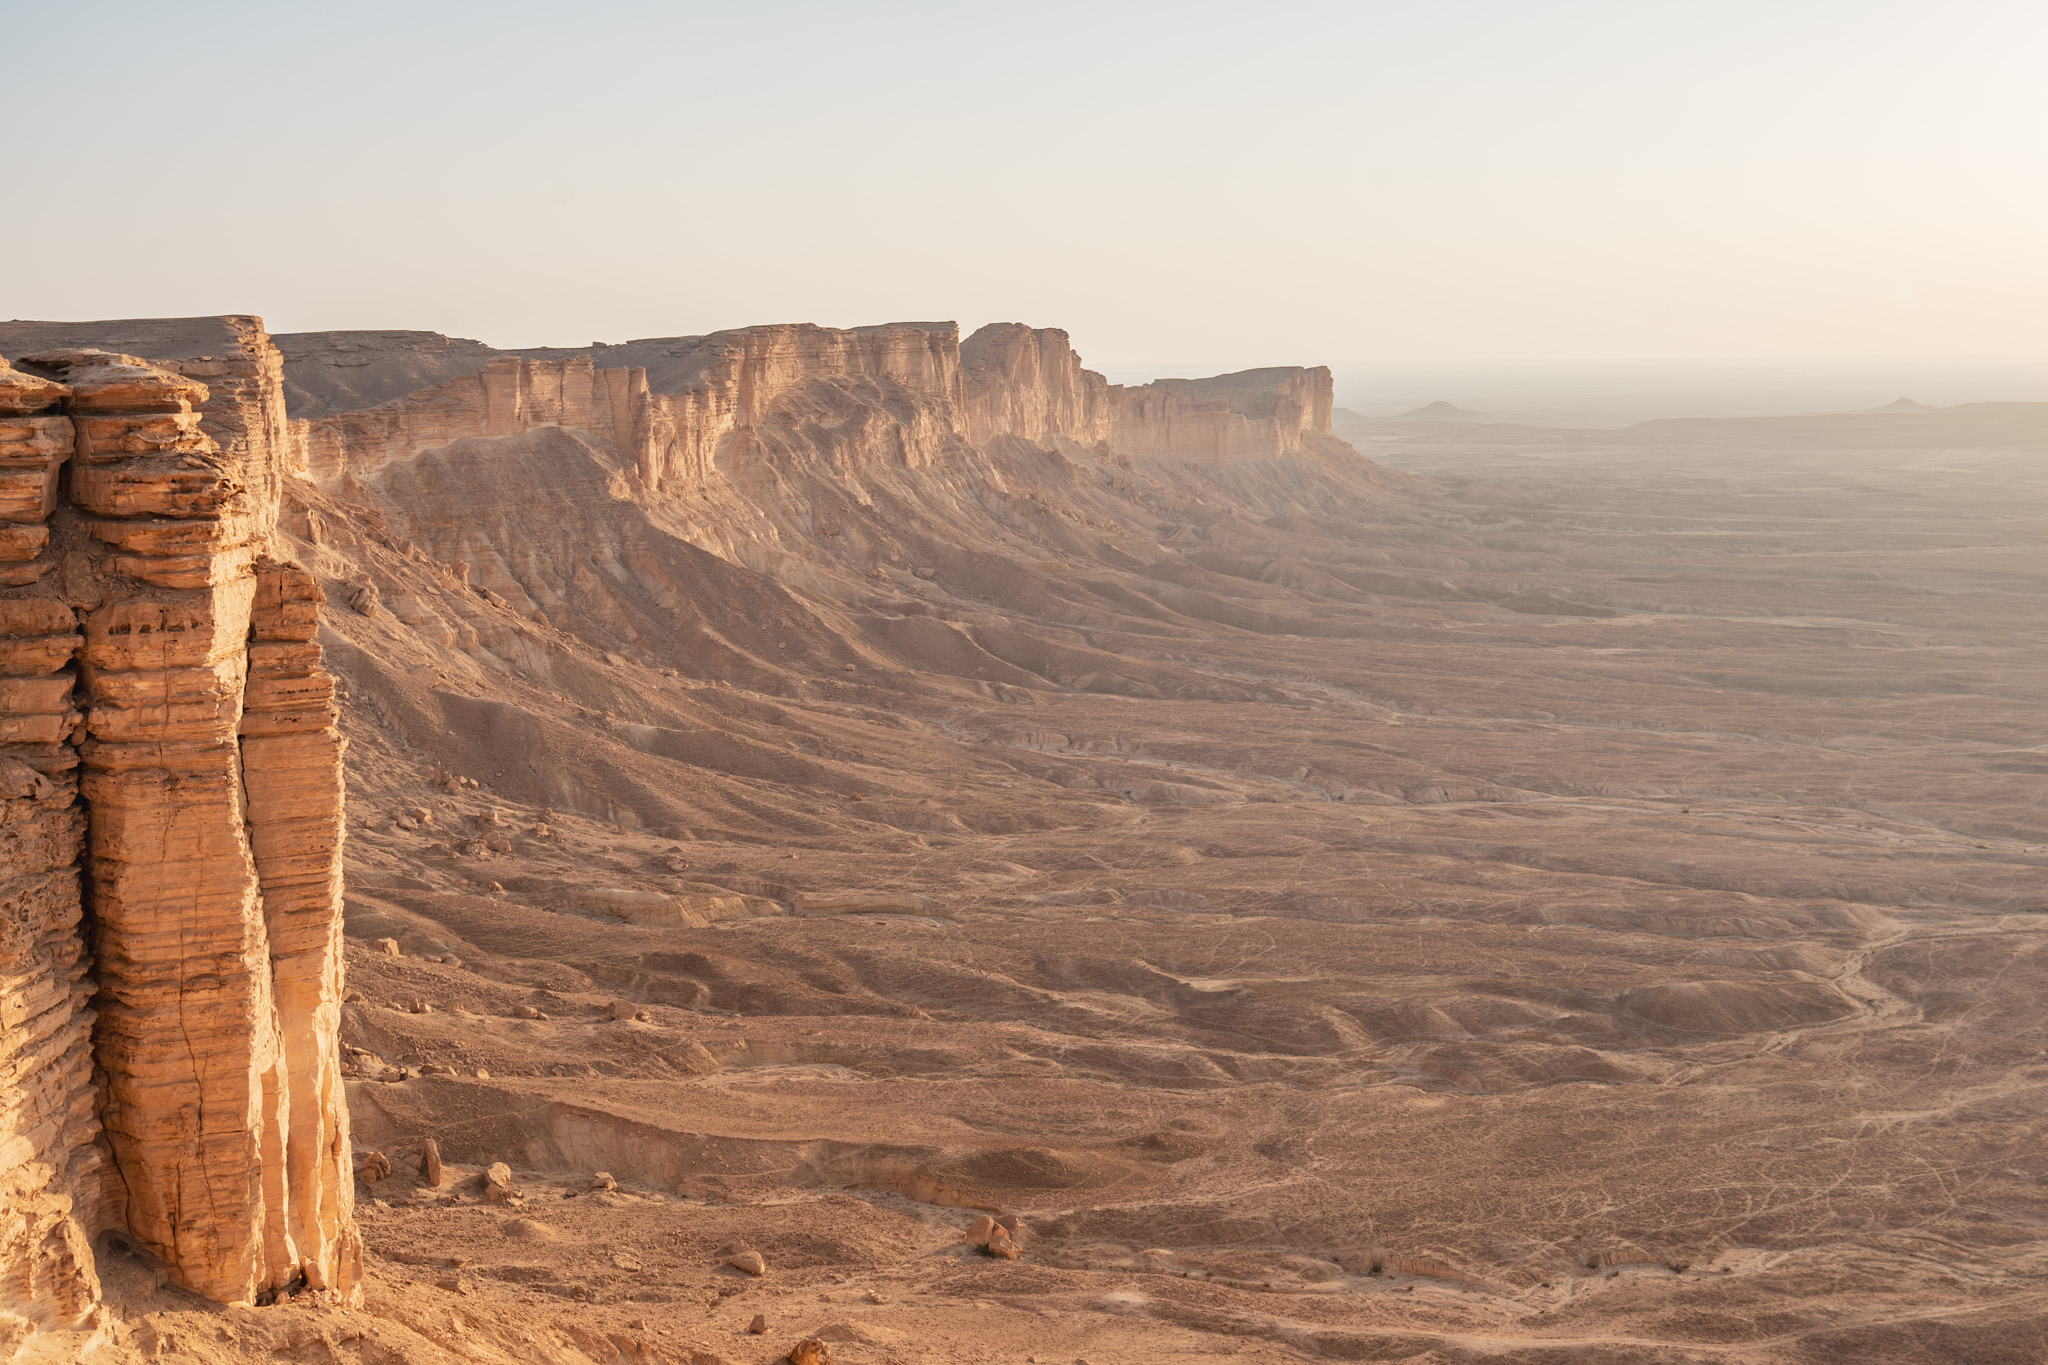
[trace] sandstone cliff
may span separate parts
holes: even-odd
[[[1056,438],[1087,445],[1103,443],[1125,457],[1190,459],[1280,456],[1299,448],[1305,434],[1329,434],[1332,408],[1331,378],[1327,368],[1276,367],[1196,380],[1162,379],[1136,388],[1109,384],[1101,375],[1083,368],[1064,331],[991,323],[963,342],[966,431],[978,445],[1007,435],[1043,445]]]
[[[937,429],[981,447],[1006,436],[1041,445],[1062,441],[1108,447],[1129,457],[1212,458],[1278,456],[1299,448],[1303,434],[1329,432],[1332,390],[1326,368],[1276,367],[1199,380],[1163,380],[1137,387],[1114,385],[1083,367],[1064,331],[992,323],[962,342],[951,323],[911,323],[838,330],[800,324],[748,328],[701,337],[653,339],[580,351],[493,352],[472,344],[420,333],[304,334],[285,338],[289,389],[305,418],[300,434],[307,470],[323,485],[372,476],[388,463],[465,438],[508,436],[548,426],[590,431],[628,460],[646,487],[703,479],[723,460],[730,469],[754,450],[749,435],[769,422],[778,402],[807,386],[869,380],[934,409]],[[466,365],[470,371],[373,403],[363,401],[411,375],[443,374]],[[357,377],[367,371],[385,382],[370,386]]]
[[[601,698],[614,685],[580,660],[583,649],[775,692],[888,674],[896,696],[1052,686],[1141,693],[1149,675],[1067,636],[1014,629],[996,607],[946,623],[916,598],[940,581],[952,603],[1025,601],[1080,630],[1118,599],[1061,577],[1068,561],[1191,572],[1156,546],[1222,497],[1269,511],[1336,509],[1372,483],[1372,467],[1328,436],[1328,372],[1294,368],[1124,388],[1084,368],[1062,332],[998,324],[962,341],[950,323],[841,329],[785,325],[565,351],[505,352],[419,333],[318,334],[271,341],[252,318],[1,326],[0,525],[0,776],[9,934],[0,986],[0,1293],[23,1322],[78,1323],[94,1305],[93,1235],[123,1228],[186,1286],[226,1301],[302,1285],[347,1293],[359,1273],[341,1070],[340,734],[317,634],[323,596],[354,603],[340,645],[357,667],[464,671],[403,721],[417,752],[534,752],[517,770],[493,763],[501,789],[638,827],[702,818],[657,786],[620,786],[638,751],[674,757],[759,743],[730,733],[734,718],[614,737],[619,753],[573,745],[540,762],[531,719],[482,680]],[[1165,587],[1170,612],[1214,612],[1198,593]],[[1247,695],[1244,683],[1214,680],[1217,699]]]
[[[252,318],[186,323],[0,325],[0,453],[0,726],[8,941],[0,1020],[5,1167],[0,1177],[1,1311],[46,1328],[78,1323],[95,1299],[90,1236],[123,1227],[182,1285],[226,1302],[298,1285],[347,1293],[360,1271],[335,1040],[340,992],[341,743],[316,637],[319,587],[307,573],[271,553],[288,472],[280,357]],[[108,345],[152,352],[156,364]]]

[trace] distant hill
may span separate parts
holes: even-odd
[[[1399,420],[1432,421],[1465,421],[1486,420],[1487,414],[1463,409],[1445,400],[1439,400],[1399,415]]]
[[[1882,413],[1903,412],[1926,412],[1939,410],[1903,396],[1890,403],[1869,411]]]

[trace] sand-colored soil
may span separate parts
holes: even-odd
[[[460,445],[408,471],[407,500],[461,500],[473,525],[547,556],[570,618],[528,622],[470,595],[402,528],[371,535],[336,501],[314,557],[381,582],[376,612],[331,611],[326,657],[349,691],[351,1090],[356,1142],[398,1168],[360,1193],[371,1288],[363,1311],[207,1310],[109,1265],[109,1289],[150,1314],[161,1359],[765,1362],[818,1335],[835,1361],[2020,1362],[2048,1359],[2048,440],[2037,414],[1992,429],[1858,437],[1770,423],[1594,435],[1392,423],[1347,433],[1393,473],[1287,500],[1242,472],[1135,495],[1104,478],[967,513],[891,502],[822,512],[756,573],[687,545],[634,505],[560,484],[494,492]],[[894,537],[898,572],[852,578],[832,518]],[[1020,1215],[1023,1256],[997,1260],[958,1240],[982,1210]],[[589,457],[544,431],[515,458],[558,471]],[[448,1162],[443,1187],[423,1189],[411,1163],[429,1136]],[[474,1178],[500,1160],[518,1200],[491,1204]],[[460,647],[455,602],[503,665]],[[724,1264],[741,1247],[765,1258],[758,1279]]]

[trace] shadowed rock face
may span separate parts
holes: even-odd
[[[335,1053],[340,987],[340,751],[331,681],[319,665],[317,587],[307,573],[271,554],[285,470],[279,357],[253,319],[216,319],[199,326],[208,354],[175,344],[195,330],[166,324],[12,325],[0,346],[16,363],[0,373],[0,556],[0,765],[9,814],[0,865],[10,938],[3,970],[8,1070],[0,1074],[0,1121],[7,1150],[0,1220],[11,1254],[3,1308],[47,1327],[77,1322],[97,1296],[88,1236],[123,1227],[184,1286],[225,1302],[296,1284],[347,1293],[359,1275],[345,1111]],[[173,353],[156,364],[107,345]]]

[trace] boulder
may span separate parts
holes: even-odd
[[[510,1167],[501,1161],[492,1163],[483,1175],[483,1193],[486,1201],[495,1204],[508,1204],[513,1196]]]
[[[830,1360],[829,1347],[822,1339],[811,1337],[799,1341],[791,1350],[785,1358],[789,1365],[829,1365]]]
[[[757,1277],[764,1276],[767,1272],[766,1262],[759,1252],[750,1249],[736,1252],[726,1258],[725,1264],[748,1275]]]
[[[396,939],[387,937],[374,940],[372,946],[372,951],[379,954],[396,957],[402,955],[401,949]]]
[[[419,1170],[425,1184],[438,1189],[443,1183],[444,1171],[440,1150],[436,1139],[429,1137],[422,1141],[419,1159]]]

